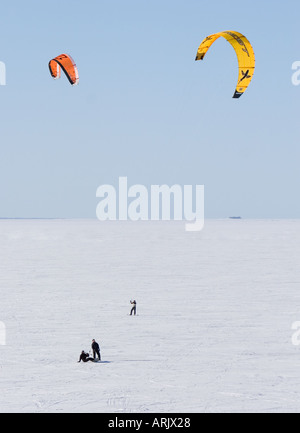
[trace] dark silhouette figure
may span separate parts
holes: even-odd
[[[90,361],[94,361],[94,358],[89,357],[89,354],[85,352],[84,353],[84,349],[81,353],[80,357],[78,362],[82,362],[81,361],[85,362],[85,363]]]
[[[94,338],[92,341],[92,345],[91,345],[93,352],[94,359],[96,359],[96,354],[97,356],[99,361],[101,361],[100,349],[99,345],[95,340]]]
[[[133,306],[131,310],[130,314],[131,316],[134,312],[134,315],[136,315],[136,301],[134,300],[135,301],[130,301],[130,302]]]

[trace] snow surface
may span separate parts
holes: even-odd
[[[6,345],[0,345],[0,412],[106,412],[110,413],[159,412],[300,412],[300,347],[292,344],[292,324],[300,319],[300,221],[207,220],[203,232],[185,233],[184,223],[166,222],[102,222],[91,220],[0,220],[0,246],[1,286],[0,319],[6,326]],[[103,364],[77,363],[81,350],[89,350],[92,337],[100,343]],[[137,299],[137,317],[130,317],[130,299]]]

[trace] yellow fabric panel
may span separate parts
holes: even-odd
[[[223,31],[206,37],[200,45],[195,60],[203,60],[207,52],[210,47],[219,37],[223,37],[231,44],[235,51],[237,56],[239,68],[239,72],[238,81],[235,92],[233,97],[238,98],[242,95],[249,85],[252,79],[254,73],[255,65],[255,55],[252,47],[250,43],[246,37],[240,33],[235,31]]]

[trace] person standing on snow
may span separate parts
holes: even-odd
[[[101,361],[100,349],[99,345],[95,340],[94,338],[92,341],[91,349],[92,347],[94,359],[96,359],[96,355],[98,356],[98,360]]]
[[[130,314],[131,316],[134,312],[134,315],[136,315],[136,301],[134,300],[135,301],[130,301],[130,302],[133,306],[131,310]]]

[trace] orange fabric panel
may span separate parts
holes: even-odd
[[[70,56],[66,54],[62,54],[52,59],[49,63],[49,69],[51,74],[54,79],[60,78],[61,74],[61,69],[64,69],[63,70],[71,84],[74,85],[78,84],[79,80],[78,72],[77,67],[71,56]]]

